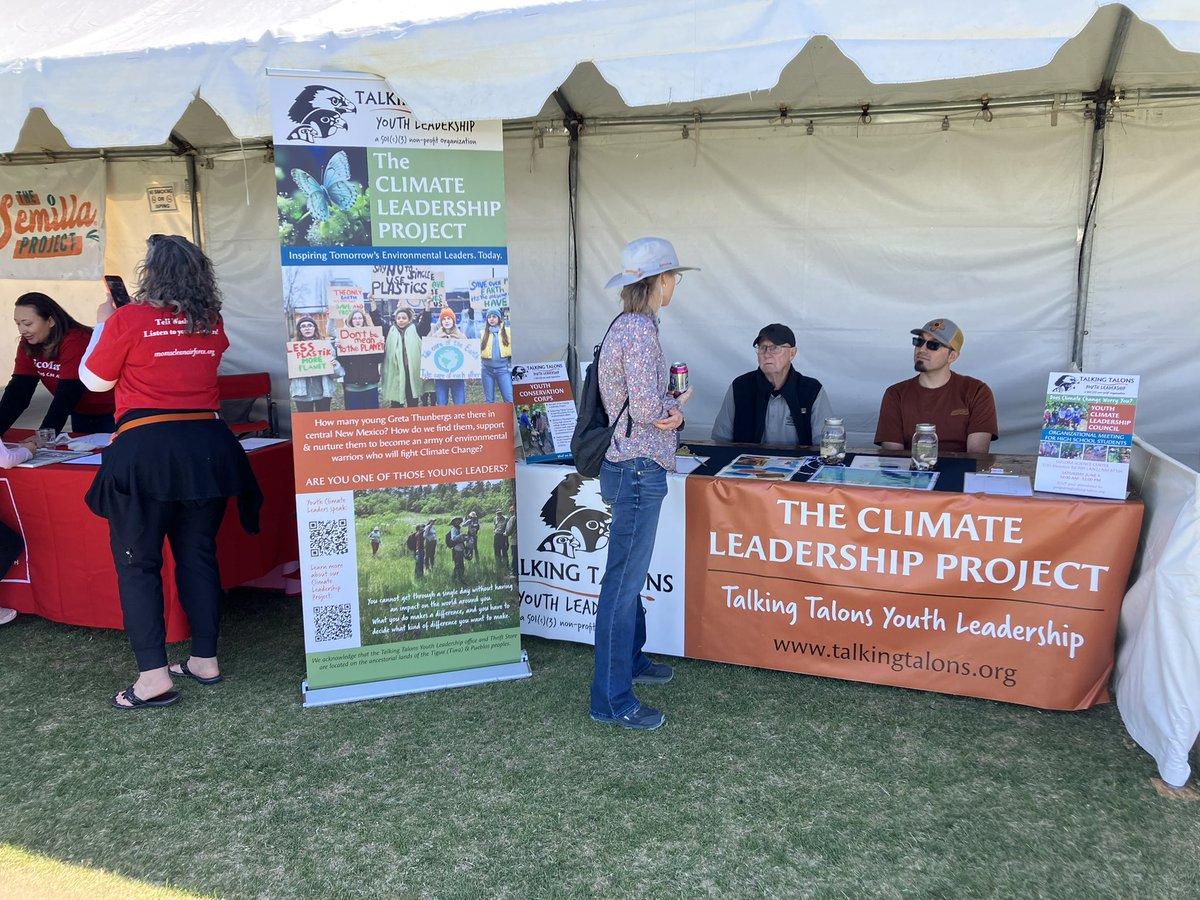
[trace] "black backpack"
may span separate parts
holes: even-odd
[[[611,423],[602,401],[598,382],[600,356],[604,340],[617,319],[615,318],[606,331],[605,337],[594,349],[594,358],[588,370],[580,392],[577,422],[571,441],[571,450],[576,470],[585,477],[597,477],[610,444],[616,423],[628,407],[628,397],[615,418]],[[628,417],[626,436],[630,435],[633,421]]]

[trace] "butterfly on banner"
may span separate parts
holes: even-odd
[[[343,210],[350,210],[358,199],[359,191],[356,185],[351,182],[351,174],[349,158],[343,149],[334,154],[325,166],[322,182],[318,182],[314,177],[304,170],[297,168],[291,169],[291,175],[297,187],[307,195],[308,210],[316,221],[323,222],[331,217],[331,205]]]

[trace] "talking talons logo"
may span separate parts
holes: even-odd
[[[1057,379],[1052,390],[1055,392],[1068,392],[1074,389],[1078,381],[1074,375],[1068,374],[1064,374]]]
[[[357,112],[357,107],[338,90],[322,85],[307,85],[295,99],[288,111],[289,120],[298,124],[287,136],[288,141],[301,141],[311,144],[328,138],[340,130],[349,130],[345,116]]]
[[[553,530],[537,546],[538,551],[551,553],[573,559],[581,552],[589,553],[606,547],[609,539],[610,514],[598,492],[599,480],[585,478],[577,473],[570,473],[555,486],[540,512],[541,520]]]

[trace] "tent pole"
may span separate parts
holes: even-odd
[[[1088,186],[1084,220],[1077,268],[1075,320],[1071,362],[1073,370],[1082,371],[1084,342],[1087,335],[1087,312],[1095,223],[1095,212],[1103,170],[1105,130],[1110,109],[1120,98],[1113,88],[1113,82],[1133,18],[1129,8],[1122,7],[1115,29],[1100,86],[1096,93],[1094,111],[1094,126],[1091,148]]]
[[[190,200],[193,240],[196,246],[203,250],[204,248],[202,237],[200,220],[198,170],[195,154],[188,154],[187,162],[188,179],[191,185]]]
[[[567,173],[568,186],[568,258],[567,283],[568,317],[568,343],[566,353],[566,363],[568,380],[572,387],[573,394],[578,395],[578,303],[578,161],[580,146],[580,133],[583,126],[583,119],[573,108],[560,88],[553,95],[564,115],[564,124],[569,134],[569,149]]]

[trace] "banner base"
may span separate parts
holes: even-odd
[[[309,689],[307,679],[302,680],[301,687],[304,707],[312,707],[374,699],[458,687],[463,687],[491,682],[524,679],[532,676],[526,651],[522,650],[519,662],[477,668],[320,689]]]

